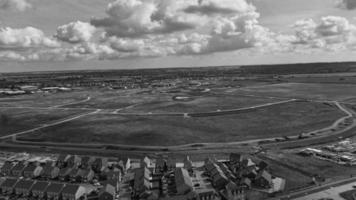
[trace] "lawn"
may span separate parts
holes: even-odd
[[[356,86],[348,84],[326,84],[304,83],[282,83],[280,84],[276,84],[261,86],[254,86],[237,89],[239,91],[243,94],[249,94],[267,96],[273,96],[291,98],[313,99],[326,100],[344,100],[356,97]]]
[[[9,134],[18,132],[41,126],[41,125],[65,118],[76,115],[84,111],[78,110],[61,110],[55,109],[57,110],[51,109],[33,109],[23,108],[19,109],[15,108],[0,108],[0,136],[9,135]]]
[[[300,102],[295,102],[251,111],[246,113],[217,116],[184,118],[177,116],[125,116],[105,114],[90,115],[79,119],[34,133],[23,136],[22,139],[29,140],[33,139],[46,141],[59,142],[86,143],[102,143],[140,145],[163,145],[163,146],[205,142],[222,142],[241,141],[251,139],[267,138],[277,136],[285,136],[296,135],[305,132],[325,127],[329,125],[344,114],[333,106],[320,103]]]

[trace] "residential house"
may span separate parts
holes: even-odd
[[[91,169],[79,169],[77,174],[77,178],[76,176],[78,182],[88,182],[93,180],[95,174],[93,170]]]
[[[43,169],[42,177],[46,179],[54,179],[58,178],[60,170],[57,166],[45,165]]]
[[[47,199],[58,200],[63,199],[61,198],[62,196],[62,191],[65,185],[61,183],[51,183],[47,188],[46,192],[47,194]]]
[[[166,166],[167,164],[167,169],[168,171],[172,171],[176,169],[176,160],[171,158],[169,158],[168,160],[167,158]]]
[[[12,162],[8,161],[6,161],[2,167],[1,169],[1,173],[6,176],[10,175],[11,174],[11,170],[12,170],[14,166]]]
[[[273,183],[272,180],[272,175],[265,170],[264,170],[260,172],[254,181],[254,183],[257,187],[264,188],[271,188]]]
[[[93,168],[94,172],[98,173],[102,171],[102,169],[105,169],[108,165],[108,159],[106,158],[96,158],[93,163],[92,166],[92,170]]]
[[[37,165],[33,163],[29,163],[24,169],[23,172],[23,176],[26,178],[33,178],[35,177],[35,171],[38,166]],[[36,177],[40,174],[36,174],[37,175]],[[41,173],[39,172],[41,171],[37,172],[37,173]],[[42,167],[41,168],[42,170]]]
[[[82,157],[81,164],[81,166],[80,166],[82,169],[86,169],[91,167],[92,164],[95,160],[95,158],[90,156],[84,156],[86,157]]]
[[[78,156],[78,155],[74,155],[70,157],[67,161],[67,167],[77,168],[78,167],[81,165],[81,157]]]
[[[230,181],[225,187],[225,190],[221,193],[223,198],[223,199],[228,200],[244,200],[246,199],[246,195],[245,190],[243,187],[240,187],[233,182]]]
[[[85,188],[79,185],[69,184],[65,186],[62,191],[62,200],[78,200],[86,194],[85,192]]]
[[[135,170],[134,181],[134,186],[133,188],[135,196],[139,196],[140,195],[146,191],[151,189],[151,187],[152,187],[150,182],[151,176],[151,171],[146,167],[142,167]]]
[[[179,195],[183,195],[188,193],[193,190],[193,184],[190,176],[187,170],[183,168],[176,168],[174,173],[176,186],[177,194]]]
[[[32,187],[32,196],[37,198],[38,199],[44,199],[46,196],[46,192],[47,188],[50,184],[49,182],[45,181],[37,181]]]
[[[23,172],[26,166],[24,163],[25,162],[19,162],[13,167],[12,172],[12,176],[19,177],[23,175]]]
[[[99,200],[114,200],[116,196],[116,192],[115,187],[110,184],[106,184],[99,192]]]
[[[58,177],[59,177],[59,180],[64,181],[69,180],[69,176],[71,172],[73,169],[74,168],[67,167],[65,168],[60,169]]]
[[[14,187],[18,180],[13,178],[8,178],[1,184],[0,188],[1,187],[2,194],[12,194],[14,191]]]
[[[184,160],[184,168],[188,170],[190,173],[192,171],[193,167],[193,163],[190,159],[188,155]]]
[[[67,163],[67,160],[72,156],[64,154],[60,154],[57,159],[57,166],[60,168],[66,167]]]
[[[197,198],[195,199],[202,200],[213,200],[217,199],[217,195],[218,196],[215,190],[216,189],[211,188],[209,189],[200,189],[196,191],[195,190],[196,196]]]
[[[156,160],[155,171],[157,173],[159,173],[167,171],[167,168],[166,161],[167,163],[166,159],[165,159],[161,157]]]
[[[35,181],[22,179],[18,181],[14,187],[15,193],[15,194],[19,196],[23,196],[25,197],[30,195],[31,193],[31,189],[34,184],[34,182]]]

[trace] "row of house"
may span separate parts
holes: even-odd
[[[6,178],[0,186],[2,196],[17,197],[17,198],[24,197],[31,197],[35,199],[42,199],[65,200],[78,200],[82,198],[87,198],[87,196],[95,197],[95,199],[104,200],[111,200],[115,199],[116,193],[114,186],[107,184],[98,191],[96,191],[96,188],[89,185],[65,184],[56,182],[40,181],[28,180],[24,179]]]

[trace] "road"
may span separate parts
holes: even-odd
[[[76,101],[60,105],[58,105],[50,107],[48,108],[58,108],[70,105],[76,104],[83,103],[87,102],[91,100],[91,97],[89,96],[85,99],[80,101]]]
[[[38,127],[24,131],[19,132],[4,136],[0,137],[0,139],[7,139],[15,137],[36,131],[46,128],[54,126],[68,122],[74,120],[93,114],[95,114],[101,111],[102,110],[98,109],[92,112],[82,114],[67,118],[53,122],[52,122],[48,124],[44,124]]]

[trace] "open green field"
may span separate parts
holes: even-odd
[[[333,106],[321,103],[301,102],[292,102],[271,107],[267,107],[242,114],[235,114],[218,116],[185,118],[177,116],[131,116],[104,114],[91,115],[69,122],[56,126],[44,129],[38,132],[25,135],[19,139],[41,141],[81,143],[102,143],[136,145],[160,145],[164,146],[206,142],[227,142],[274,137],[275,136],[287,136],[294,135],[328,126],[345,114]]]
[[[324,160],[321,160],[314,157],[307,157],[301,156],[291,152],[270,152],[265,156],[275,160],[270,162],[281,165],[282,162],[284,166],[290,166],[295,169],[296,173],[302,172],[302,174],[307,175],[318,175],[326,180],[324,182],[331,182],[343,179],[350,178],[351,175],[355,175],[356,171],[355,167],[351,166],[345,166],[335,163]],[[295,179],[295,181],[299,180],[299,184],[303,184],[303,179]]]
[[[249,94],[267,96],[273,96],[289,98],[314,99],[325,100],[337,100],[341,101],[356,97],[356,86],[347,84],[325,84],[303,83],[282,83],[280,84],[274,84],[262,86],[254,86],[237,89],[240,93],[245,94]]]
[[[72,91],[74,92],[70,92],[48,93],[37,93],[29,95],[21,95],[17,96],[7,97],[0,98],[0,107],[41,107],[41,108],[45,107],[49,107],[63,105],[68,104],[74,102],[81,101],[87,98],[88,94],[87,92],[79,91]]]
[[[38,127],[45,124],[49,123],[72,116],[85,112],[81,110],[70,110],[36,109],[20,108],[22,109],[12,108],[0,108],[0,136],[3,136],[18,132]]]

